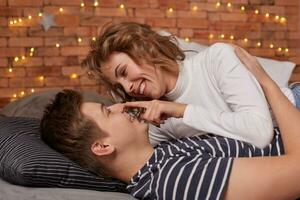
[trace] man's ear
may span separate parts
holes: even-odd
[[[95,155],[100,156],[106,156],[110,155],[115,151],[115,147],[109,144],[104,144],[98,140],[94,142],[91,147],[91,150]]]

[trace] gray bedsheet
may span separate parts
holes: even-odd
[[[102,200],[106,199],[113,200],[134,200],[134,198],[127,194],[114,192],[103,192],[88,190],[75,189],[53,188],[40,188],[26,187],[14,185],[7,182],[0,178],[0,200],[90,200],[88,199],[95,200]]]

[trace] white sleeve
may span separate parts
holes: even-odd
[[[173,138],[175,138],[172,134],[169,129],[171,129],[170,128],[166,120],[166,124],[163,124],[159,127],[155,126],[151,124],[149,124],[149,128],[148,131],[150,144],[153,146],[155,146],[160,143],[160,142],[169,140]]]
[[[260,86],[253,76],[248,71],[235,54],[233,48],[227,44],[217,43],[211,47],[211,66],[220,91],[231,112],[226,112],[222,110],[214,109],[209,109],[196,105],[188,105],[184,113],[183,122],[197,129],[223,136],[248,142],[260,148],[264,147],[270,143],[273,137],[273,126],[267,102]]]

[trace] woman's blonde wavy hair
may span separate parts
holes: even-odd
[[[154,67],[160,67],[170,71],[176,70],[172,67],[179,61],[184,60],[185,56],[182,50],[178,46],[176,38],[172,35],[167,36],[163,36],[152,30],[149,25],[132,22],[122,22],[124,23],[115,24],[104,27],[95,42],[91,42],[91,49],[86,57],[82,62],[82,67],[87,70],[88,74],[101,83],[104,84],[117,95],[122,97],[123,101],[130,98],[119,86],[114,86],[105,78],[101,72],[101,63],[107,61],[112,53],[117,52],[121,52],[125,53],[138,64],[144,62]]]

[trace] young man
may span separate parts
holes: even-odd
[[[246,199],[274,199],[280,197],[298,197],[300,190],[297,186],[300,172],[299,159],[300,152],[297,151],[300,139],[295,133],[285,137],[285,143],[289,148],[289,155],[278,157],[271,157],[246,159],[233,157],[243,157],[281,155],[283,151],[281,136],[275,131],[276,135],[273,144],[262,150],[246,143],[234,140],[210,135],[203,138],[197,137],[190,137],[164,142],[154,148],[150,145],[147,132],[148,125],[130,117],[127,113],[111,112],[103,105],[95,103],[84,103],[79,93],[71,90],[65,90],[57,94],[52,104],[47,107],[41,123],[42,138],[48,145],[62,153],[82,166],[96,173],[108,175],[128,183],[128,191],[135,197],[141,199],[219,199],[224,197],[228,199],[239,199],[241,195]],[[292,114],[300,118],[299,114],[292,105],[287,105],[288,109],[294,109]],[[277,88],[269,95],[276,95],[285,98]],[[282,121],[279,117],[279,126]]]

